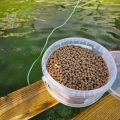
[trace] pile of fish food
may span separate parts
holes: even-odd
[[[52,77],[55,80],[61,84],[67,87],[78,90],[92,90],[98,88],[105,85],[107,83],[109,75],[108,69],[106,64],[102,57],[96,54],[96,53],[89,49],[81,47],[82,46],[69,45],[68,46],[64,46],[59,48],[52,53],[48,59],[46,66],[48,72]]]

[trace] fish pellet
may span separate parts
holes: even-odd
[[[49,58],[46,66],[49,73],[53,78],[55,80],[61,84],[65,86],[73,89],[82,90],[90,90],[94,89],[99,88],[106,84],[108,79],[109,74],[107,66],[105,62],[102,57],[97,55],[96,53],[89,49],[78,46],[72,45],[67,45],[69,46],[64,46],[60,48],[59,48],[52,53]]]

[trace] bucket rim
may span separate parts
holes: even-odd
[[[55,42],[47,48],[47,49],[43,55],[41,65],[42,63],[42,67],[43,75],[46,77],[47,81],[45,82],[51,83],[57,87],[62,91],[64,91],[62,92],[66,91],[70,93],[77,94],[75,95],[79,94],[77,95],[81,94],[85,94],[83,95],[87,94],[91,95],[92,94],[97,94],[99,93],[108,91],[110,89],[114,82],[117,74],[117,70],[115,62],[112,56],[108,50],[104,47],[98,43],[89,39],[80,37],[70,37],[68,38],[64,38],[59,40]],[[113,64],[114,68],[113,67],[114,76],[111,77],[107,83],[103,86],[99,88],[91,90],[76,90],[71,88],[65,87],[67,86],[62,85],[52,78],[50,74],[48,72],[46,68],[45,59],[46,54],[48,57],[48,51],[53,47],[58,44],[60,44],[67,41],[81,41],[79,40],[84,41],[86,41],[86,43],[89,42],[98,46],[106,52],[110,58],[112,62],[111,64]],[[64,46],[63,44],[61,47]]]

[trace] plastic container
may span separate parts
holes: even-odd
[[[102,97],[104,93],[110,89],[114,82],[116,78],[117,71],[115,62],[112,56],[107,49],[102,46],[99,44],[91,40],[83,38],[67,38],[60,40],[51,45],[45,52],[42,59],[42,66],[43,76],[42,78],[48,90],[52,96],[60,102],[68,106],[75,107],[84,107],[92,104]],[[109,78],[107,83],[103,86],[97,89],[91,90],[75,90],[64,86],[59,83],[52,78],[46,69],[46,64],[49,57],[55,50],[63,46],[67,46],[65,45],[79,45],[83,47],[86,47],[93,50],[94,51],[98,54],[102,56],[108,67],[109,71]]]
[[[111,94],[112,95],[118,99],[120,100],[120,51],[112,51],[111,53],[115,61],[117,68],[117,75],[116,79],[114,83],[110,89],[109,91]]]

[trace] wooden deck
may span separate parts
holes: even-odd
[[[31,85],[21,89],[9,94],[6,96],[0,98],[0,120],[25,120],[30,118],[44,111],[57,104],[59,103],[52,97],[51,96],[46,89],[42,81],[39,81]]]
[[[109,95],[106,96],[96,103],[91,106],[91,107],[87,109],[83,112],[80,114],[79,114],[74,118],[72,119],[75,120],[120,120],[120,101],[113,97],[109,94]]]
[[[42,81],[39,81],[29,86],[23,88],[14,92],[9,94],[6,96],[0,98],[0,120],[26,120],[54,106],[59,103],[48,93]],[[108,95],[106,96],[86,110],[82,113],[78,114],[77,116],[72,119],[74,120],[113,120],[119,120],[120,118],[120,101],[116,99],[110,95]]]

